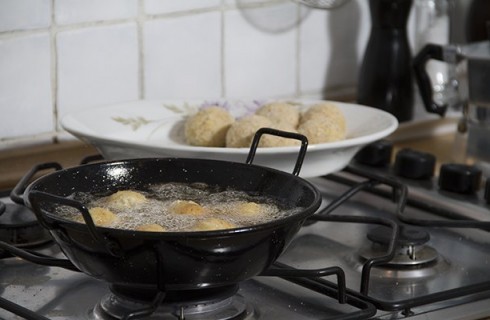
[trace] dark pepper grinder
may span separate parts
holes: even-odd
[[[413,114],[414,96],[412,76],[412,60],[407,33],[407,22],[413,0],[369,0],[369,5],[372,24],[371,32],[359,74],[357,98],[358,103],[384,110],[392,114],[401,122],[412,119]]]

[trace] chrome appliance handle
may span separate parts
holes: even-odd
[[[432,59],[443,61],[443,50],[442,46],[433,44],[428,44],[415,56],[413,63],[415,78],[418,85],[421,97],[425,107],[428,112],[435,113],[443,117],[448,107],[447,105],[438,105],[433,99],[433,90],[430,78],[425,68],[428,61]]]

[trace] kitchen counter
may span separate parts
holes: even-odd
[[[22,176],[35,165],[48,162],[57,162],[64,167],[68,167],[78,165],[82,159],[87,156],[99,154],[96,149],[84,143],[77,141],[64,141],[64,142],[53,144],[40,145],[32,147],[20,149],[16,149],[0,152],[0,190],[8,190],[15,186]]]

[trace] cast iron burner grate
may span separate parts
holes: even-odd
[[[439,304],[439,306],[450,306],[453,301],[470,301],[487,297],[490,293],[490,280],[489,276],[473,277],[467,282],[461,284],[457,287],[425,292],[421,294],[415,294],[406,299],[402,298],[388,299],[372,294],[369,289],[370,282],[376,278],[385,280],[390,278],[398,284],[405,281],[404,277],[410,278],[415,276],[424,279],[434,274],[443,274],[454,266],[434,249],[423,244],[429,240],[423,232],[418,232],[419,228],[440,234],[446,230],[449,234],[451,229],[466,231],[472,229],[488,241],[488,232],[490,228],[490,221],[481,221],[467,217],[428,202],[424,202],[408,196],[408,185],[389,175],[378,174],[371,169],[360,166],[349,166],[340,173],[322,177],[326,181],[349,187],[348,191],[339,198],[349,197],[360,189],[371,195],[395,202],[398,205],[393,219],[403,233],[403,228],[408,227],[408,234],[413,232],[412,237],[405,238],[401,235],[385,237],[382,241],[374,236],[387,250],[393,254],[392,259],[382,262],[373,263],[373,257],[365,260],[357,266],[361,271],[359,290],[348,287],[347,292],[367,301],[375,305],[377,309],[387,311],[401,311],[403,316],[413,315],[412,309],[419,307],[425,307],[432,304]],[[315,218],[320,221],[347,221],[352,217],[329,215],[333,208],[328,208],[318,211],[322,218]],[[418,252],[412,253],[416,246],[430,248],[424,253],[419,252],[422,262],[412,267],[407,263],[410,259],[410,254],[416,258]],[[407,205],[416,210],[420,210],[428,214],[409,214],[403,208]],[[358,223],[364,219],[370,219],[374,217],[360,216],[349,222]],[[409,247],[413,247],[404,252],[405,257],[397,262],[396,255]],[[427,273],[421,272],[427,267],[432,270]],[[391,269],[386,272],[381,271],[389,265]],[[409,272],[403,276],[404,269]],[[338,198],[333,202],[340,202]],[[396,244],[400,241],[402,245]],[[477,244],[473,241],[471,245]]]
[[[53,162],[37,164],[26,174],[11,192],[0,192],[0,198],[10,198],[8,202],[0,201],[0,241],[22,249],[34,249],[41,248],[46,245],[50,244],[53,240],[48,230],[41,226],[34,213],[25,205],[23,195],[24,191],[21,187],[28,184],[24,179],[29,176],[34,176],[33,172],[38,172],[49,169],[61,169],[60,164]],[[81,164],[85,164],[101,160],[102,156],[97,155],[85,157],[81,160]],[[0,250],[0,258],[10,257],[12,255],[4,250]]]
[[[110,293],[103,297],[91,311],[87,310],[87,316],[102,320],[107,319],[186,319],[190,320],[195,319],[260,319],[255,309],[237,290],[241,284],[237,284],[223,289],[203,291],[204,295],[187,292],[182,295],[196,298],[183,303],[176,293],[129,291],[122,287],[112,286]],[[342,306],[337,313],[329,308],[323,311],[334,312],[328,319],[368,319],[376,313],[374,306],[352,295],[346,293],[344,272],[339,267],[328,267],[312,270],[298,270],[281,263],[275,263],[272,267],[256,278],[263,279],[277,279],[301,288],[310,294],[319,296],[326,306],[330,304]],[[1,243],[1,248],[26,261],[50,267],[61,267],[71,272],[78,270],[67,261],[32,251],[25,251],[5,243]],[[48,320],[45,316],[4,298],[0,296],[0,308],[29,320]],[[45,163],[32,168],[31,172],[37,172],[41,170],[56,168],[57,163]],[[21,197],[23,190],[14,189],[11,194],[12,201],[22,201]],[[319,278],[331,275],[337,275],[337,284]],[[100,156],[84,158],[82,164],[100,160]],[[22,180],[18,185],[27,185]],[[26,176],[32,176],[29,172]]]
[[[123,292],[119,288],[112,286],[111,291],[108,295],[104,296],[94,309],[93,313],[94,319],[138,319],[142,317],[149,319],[173,320],[177,319],[198,320],[210,319],[223,320],[237,320],[254,319],[254,310],[251,304],[247,303],[244,297],[237,293],[238,289],[238,285],[233,285],[220,288],[214,288],[186,291],[162,292],[158,293],[146,292],[132,288]],[[143,301],[140,297],[147,297]],[[153,295],[153,299],[148,298]]]
[[[19,248],[36,248],[52,241],[52,239],[48,231],[43,228],[38,222],[33,212],[26,207],[15,203],[0,201],[0,241],[13,245]],[[0,258],[12,256],[3,250],[0,253]],[[5,197],[6,193],[1,196]]]
[[[356,176],[356,179],[347,179],[342,176],[332,175],[326,178],[351,187],[348,191],[332,201],[327,207],[311,218],[311,221],[322,222],[335,222],[361,224],[374,224],[388,227],[391,231],[384,246],[387,250],[380,256],[370,257],[362,263],[361,270],[362,275],[359,290],[346,288],[344,270],[339,267],[331,267],[318,270],[297,270],[282,264],[277,263],[258,278],[276,276],[315,292],[321,293],[326,299],[331,298],[338,299],[341,304],[348,304],[356,308],[354,312],[331,317],[327,319],[368,319],[376,313],[375,307],[381,310],[405,310],[406,315],[410,314],[410,309],[417,306],[458,298],[468,295],[483,292],[490,289],[488,281],[445,292],[439,292],[418,297],[404,301],[384,301],[370,295],[369,287],[372,275],[376,269],[392,261],[397,252],[397,243],[399,239],[399,226],[403,223],[420,226],[451,227],[489,229],[489,223],[465,220],[456,221],[451,219],[437,220],[416,219],[404,214],[404,209],[407,199],[407,188],[398,182],[388,178],[350,168],[344,172]],[[367,191],[387,196],[395,201],[396,207],[395,217],[399,220],[365,216],[347,216],[330,214],[338,207],[360,191]],[[249,315],[255,315],[254,311],[238,295],[232,295],[220,300],[209,300],[208,304],[202,303],[191,305],[174,305],[168,319],[191,319],[192,312],[202,307],[211,309],[225,305],[236,305],[240,311],[235,314],[238,318]],[[148,296],[141,305],[138,297],[132,294],[121,294],[120,290],[116,287],[117,295],[111,294],[105,299],[115,299],[119,302],[130,300],[133,305],[142,307],[134,308],[121,319],[142,319],[158,315],[160,311],[157,306],[165,305],[165,293],[158,293],[150,300],[153,307],[148,307]],[[32,315],[20,306],[13,306],[10,302],[0,299],[0,306],[17,314],[28,314],[27,319],[44,320],[47,318],[37,315]],[[402,244],[421,245],[424,239],[424,234],[415,234],[416,240],[413,244],[409,238],[407,244],[401,236]],[[337,274],[337,284],[327,281],[324,276]],[[377,188],[380,184],[383,188],[387,186],[393,188],[388,192]],[[101,302],[99,306],[95,308],[97,313],[105,302]],[[188,316],[184,313],[186,309],[191,311]],[[359,183],[359,178],[368,180]]]

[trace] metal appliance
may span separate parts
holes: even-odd
[[[489,88],[490,74],[490,40],[461,45],[446,45],[428,44],[419,52],[414,60],[417,81],[425,107],[432,112],[443,115],[451,104],[438,104],[433,97],[433,91],[426,65],[431,60],[437,60],[445,62],[455,70],[454,81],[453,80],[455,96],[452,103],[458,106],[462,106],[462,117],[458,127],[458,131],[466,141],[466,146],[459,151],[465,154],[467,162],[475,163],[488,173],[490,169],[490,155],[487,146],[490,142],[490,92]]]
[[[490,316],[490,187],[480,188],[482,177],[480,172],[468,175],[468,167],[449,168],[442,178],[434,176],[434,156],[411,150],[398,151],[394,162],[390,162],[392,147],[387,141],[381,141],[363,149],[349,167],[338,173],[311,179],[322,193],[323,205],[313,218],[308,220],[276,264],[261,275],[223,290],[206,290],[198,292],[169,292],[156,296],[145,296],[138,292],[127,292],[73,270],[51,258],[64,257],[59,249],[41,229],[37,229],[41,240],[28,239],[20,234],[34,234],[36,229],[29,217],[18,221],[20,216],[32,217],[32,213],[11,200],[8,192],[3,192],[0,220],[2,227],[12,235],[1,242],[3,257],[0,261],[0,318],[5,319],[302,319],[480,319]],[[457,177],[461,173],[469,179]]]

